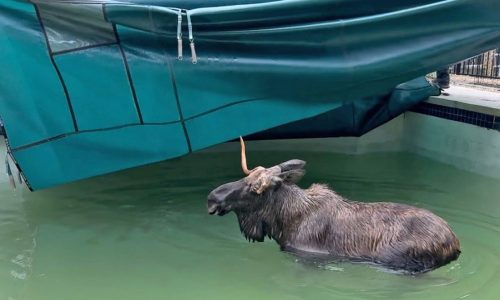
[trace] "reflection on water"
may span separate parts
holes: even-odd
[[[432,299],[500,299],[500,201],[500,180],[479,176],[408,154],[375,154],[355,156],[305,152],[267,152],[255,151],[249,153],[250,164],[255,161],[267,166],[292,158],[306,159],[308,173],[300,185],[306,187],[313,182],[326,182],[341,194],[357,201],[396,201],[430,209],[448,221],[461,241],[462,253],[459,260],[430,273],[415,277],[391,273],[372,265],[346,262],[311,264],[300,262],[296,257],[280,251],[274,242],[249,243],[241,236],[234,214],[221,217],[209,216],[206,212],[206,194],[221,183],[241,178],[238,153],[229,152],[198,153],[184,158],[35,193],[10,190],[5,177],[0,177],[0,299],[121,299]]]

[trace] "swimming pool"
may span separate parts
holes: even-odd
[[[221,218],[208,215],[206,211],[206,194],[221,183],[241,178],[237,144],[226,144],[182,158],[87,180],[52,189],[31,193],[22,189],[10,190],[5,174],[0,179],[0,299],[257,299],[495,299],[499,297],[498,280],[500,273],[500,179],[468,171],[455,166],[426,158],[425,143],[421,140],[419,155],[406,151],[409,142],[395,138],[394,132],[408,130],[409,113],[355,141],[349,138],[292,141],[249,142],[247,146],[249,164],[268,166],[293,158],[306,159],[308,173],[300,184],[304,188],[315,182],[323,182],[350,199],[369,202],[380,201],[393,201],[427,208],[447,220],[461,241],[462,253],[459,259],[435,271],[416,277],[397,274],[366,264],[338,263],[304,263],[289,254],[281,252],[273,241],[249,244],[240,233],[236,219],[232,214]]]

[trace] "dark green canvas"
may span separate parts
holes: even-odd
[[[327,0],[286,0],[282,1],[242,0],[151,0],[107,1],[4,0],[0,2],[0,117],[5,127],[10,154],[22,171],[26,181],[32,189],[40,189],[76,180],[175,157],[232,139],[253,134],[258,138],[329,136],[357,136],[375,128],[439,91],[420,77],[441,67],[498,46],[500,42],[500,0],[395,1]]]

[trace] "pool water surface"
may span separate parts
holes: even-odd
[[[234,213],[220,217],[207,215],[206,196],[214,188],[223,183],[242,178],[237,152],[202,152],[178,159],[33,193],[23,190],[11,190],[4,174],[0,179],[0,299],[52,300],[127,299],[260,299],[496,299],[500,298],[500,180],[473,174],[417,156],[403,153],[388,153],[352,155],[298,151],[249,151],[249,163],[270,166],[292,158],[307,160],[307,174],[299,185],[305,188],[315,182],[326,183],[346,198],[365,202],[388,201],[404,203],[428,209],[448,221],[460,240],[462,253],[459,259],[437,270],[418,276],[396,274],[371,265],[348,263],[306,264],[289,254],[280,252],[276,242],[250,243],[241,235]]]

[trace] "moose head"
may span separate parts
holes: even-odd
[[[251,211],[257,206],[261,206],[268,198],[284,185],[296,184],[305,174],[304,166],[307,162],[295,159],[287,161],[269,168],[259,166],[249,171],[247,166],[245,144],[240,136],[241,152],[241,166],[243,171],[247,176],[237,181],[224,184],[215,189],[209,194],[207,205],[208,213],[221,216],[232,211]]]

